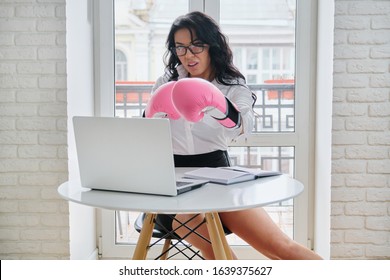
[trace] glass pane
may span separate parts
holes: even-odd
[[[235,54],[240,54],[234,58],[235,64],[245,76],[252,89],[258,97],[255,107],[256,121],[254,129],[254,133],[281,132],[295,132],[294,88],[295,80],[295,22],[296,0],[290,0],[244,0],[240,1],[230,0],[220,0],[220,8],[221,30],[228,36],[229,42]]]
[[[230,0],[220,0],[220,9],[221,29],[228,37],[229,43],[235,53],[241,54],[234,58],[234,63],[244,75],[250,88],[258,96],[254,107],[255,115],[254,128],[253,126],[254,137],[261,137],[261,133],[282,133],[295,131],[295,20],[296,0],[244,0],[240,1]],[[267,170],[276,170],[288,174],[293,177],[295,160],[294,153],[294,147],[231,147],[229,151],[233,165],[240,165],[250,167],[257,167]],[[279,227],[291,237],[293,237],[293,200],[264,207]],[[234,244],[246,244],[235,235],[228,236],[234,240]]]
[[[172,23],[175,18],[188,12],[189,7],[188,0],[115,0],[115,48],[116,106],[115,115],[119,117],[126,117],[141,116],[144,108],[149,97],[151,88],[158,77],[162,75],[165,68],[163,61],[163,57],[166,50],[165,45],[166,38]]]

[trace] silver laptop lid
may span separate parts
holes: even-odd
[[[144,193],[167,195],[177,195],[170,125],[168,119],[123,118],[97,117],[74,117],[73,120],[81,183],[83,187],[97,189]]]

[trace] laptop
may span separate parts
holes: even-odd
[[[209,181],[204,180],[184,179],[185,178],[176,179],[175,172],[170,126],[169,119],[125,118],[103,117],[73,117],[73,121],[80,175],[81,185],[86,188],[115,191],[173,196],[201,187]]]

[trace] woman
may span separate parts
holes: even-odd
[[[227,152],[229,143],[241,135],[249,134],[252,128],[253,120],[253,114],[252,107],[254,100],[251,92],[245,83],[244,77],[232,63],[232,52],[225,37],[221,32],[218,25],[208,16],[199,12],[193,12],[175,19],[167,39],[168,52],[166,56],[167,62],[166,73],[157,80],[153,90],[154,94],[145,111],[147,117],[152,117],[162,113],[171,119],[171,124],[175,163],[176,167],[210,167],[229,166],[229,158]],[[264,255],[272,259],[322,259],[317,254],[295,242],[282,232],[262,208],[219,213],[224,228],[234,233]],[[194,218],[194,214],[177,214],[175,221],[164,215],[158,215],[158,220],[168,227],[176,229],[183,222],[193,218],[187,225],[193,228],[197,227],[204,219],[204,215],[199,215]],[[215,258],[210,244],[195,234],[190,234],[184,239],[200,250],[204,258],[209,259]],[[183,226],[174,232],[180,236],[186,236],[190,231]],[[196,231],[208,238],[208,232],[204,223]],[[205,90],[200,90],[203,85]]]

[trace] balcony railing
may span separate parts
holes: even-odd
[[[253,133],[280,132],[292,132],[295,128],[295,116],[294,107],[295,84],[253,84],[248,86],[257,95],[257,100],[254,106],[255,118]],[[118,82],[115,87],[116,89],[116,102],[115,106],[116,112],[116,116],[123,117],[130,117],[141,116],[146,105],[149,99],[153,83],[147,82],[134,83],[122,82]]]

